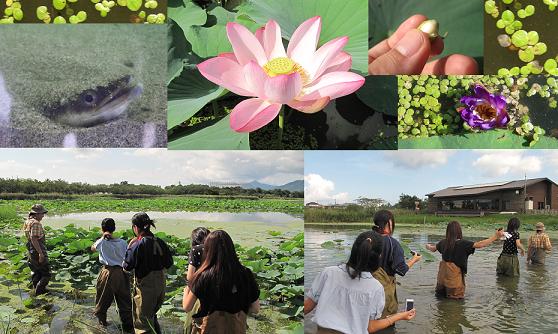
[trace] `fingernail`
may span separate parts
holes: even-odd
[[[423,33],[417,30],[411,30],[406,33],[404,37],[398,42],[395,48],[401,54],[406,57],[410,57],[417,53],[421,47],[424,41]]]

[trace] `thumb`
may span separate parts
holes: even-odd
[[[431,49],[430,41],[426,34],[416,29],[412,29],[406,33],[402,39],[390,51],[379,57],[369,65],[369,70],[370,74],[375,75],[402,74],[420,74],[429,58]]]

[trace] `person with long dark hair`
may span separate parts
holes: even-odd
[[[380,282],[373,277],[372,273],[379,268],[383,242],[382,236],[372,230],[360,234],[356,239],[352,247],[349,259],[345,264],[325,268],[315,279],[304,301],[304,314],[307,314],[315,309],[313,320],[318,326],[318,334],[342,333],[349,334],[363,334],[372,333],[391,326],[400,320],[411,320],[415,315],[415,309],[395,314],[384,319],[380,319],[383,311],[385,302],[384,289]]]
[[[28,265],[31,270],[32,274],[31,280],[33,288],[33,291],[37,296],[48,292],[46,288],[51,278],[51,273],[47,253],[45,232],[41,222],[48,210],[46,210],[42,204],[34,204],[28,214],[28,218],[23,227],[24,233],[27,240],[26,247],[28,251]]]
[[[132,302],[133,316],[133,324],[136,333],[155,333],[160,334],[161,332],[157,317],[157,313],[164,302],[166,282],[166,275],[165,270],[169,268],[173,265],[173,261],[170,249],[162,239],[158,238],[151,232],[150,228],[156,225],[145,212],[136,213],[132,218],[132,227],[136,237],[130,241],[123,264],[123,269],[127,271],[134,271],[134,285]]]
[[[187,281],[190,281],[193,277],[197,269],[201,266],[203,254],[203,248],[204,242],[207,236],[210,232],[207,228],[203,227],[198,227],[193,230],[191,234],[191,249],[189,255],[189,262],[187,272]]]
[[[430,243],[426,244],[426,248],[433,252],[439,251],[442,255],[442,260],[439,265],[436,288],[436,295],[453,299],[463,299],[465,291],[465,276],[467,272],[467,265],[468,257],[474,253],[476,249],[486,247],[502,237],[504,233],[503,229],[498,229],[492,237],[479,241],[475,242],[463,239],[462,230],[458,221],[452,221],[447,225],[446,232],[446,238],[441,240],[435,245]]]
[[[508,222],[506,231],[508,234],[503,243],[503,249],[497,261],[497,268],[496,270],[498,275],[507,276],[519,276],[519,270],[518,249],[520,250],[521,256],[525,256],[525,249],[521,243],[519,231],[520,221],[518,218],[513,217]]]
[[[197,300],[200,300],[200,310],[193,315],[192,328],[192,334],[213,334],[224,333],[245,334],[247,329],[247,315],[251,313],[258,313],[260,308],[259,299],[259,287],[251,270],[240,263],[231,237],[224,230],[217,230],[210,233],[205,240],[203,261],[184,290],[183,303],[183,309],[187,312],[192,311]]]
[[[396,287],[396,275],[405,276],[409,269],[417,262],[421,260],[421,255],[415,253],[412,258],[406,261],[403,249],[399,242],[392,236],[395,229],[395,219],[393,213],[387,210],[380,210],[374,214],[373,220],[374,224],[372,229],[381,235],[383,240],[382,256],[377,270],[373,272],[373,276],[381,283],[384,288],[385,298],[385,305],[382,317],[384,318],[390,315],[397,313],[398,309],[398,303]]]

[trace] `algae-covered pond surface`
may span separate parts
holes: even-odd
[[[158,25],[111,25],[92,24],[75,26],[57,25],[6,25],[0,29],[0,139],[1,147],[166,147],[166,114],[165,63],[160,61],[166,57],[166,27]]]
[[[406,298],[414,298],[417,311],[416,319],[408,322],[402,321],[397,323],[396,333],[556,333],[558,287],[555,283],[558,279],[558,259],[554,253],[548,256],[545,266],[526,265],[525,257],[520,257],[520,275],[519,279],[509,278],[498,278],[495,273],[497,258],[502,248],[501,243],[495,243],[487,248],[479,249],[469,257],[465,297],[463,301],[439,299],[434,296],[438,265],[441,255],[437,252],[425,257],[409,271],[405,277],[397,277],[398,284],[397,291],[401,310]],[[306,228],[305,230],[305,290],[309,289],[314,278],[323,268],[345,262],[350,254],[350,248],[357,235],[366,229],[348,229]],[[429,242],[434,243],[444,238],[445,230],[432,231],[421,233],[415,230],[396,228],[395,238],[401,241],[407,257],[410,249],[425,254],[424,244]],[[306,316],[305,321],[305,333],[315,333],[316,326],[311,320],[311,316]],[[526,245],[527,239],[531,232],[520,231],[523,244]],[[463,237],[472,240],[482,240],[480,236],[470,237],[465,229]],[[551,238],[553,245],[558,244],[558,238]],[[486,232],[485,237],[489,236],[491,232]],[[321,246],[327,241],[326,248]]]

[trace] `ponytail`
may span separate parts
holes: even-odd
[[[382,251],[383,241],[381,235],[373,231],[368,231],[360,234],[354,242],[348,262],[346,264],[347,271],[351,279],[360,278],[363,272],[372,272],[378,269],[379,265],[379,259]]]

